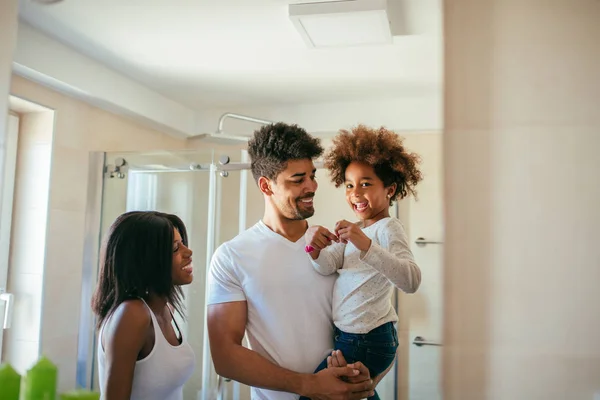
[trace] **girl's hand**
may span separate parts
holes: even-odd
[[[338,237],[327,229],[321,226],[316,225],[308,228],[305,234],[305,240],[307,248],[312,248],[311,252],[315,251],[319,251],[332,244],[332,241],[338,242]]]
[[[333,350],[330,356],[328,356],[327,361],[328,368],[335,367],[346,367],[348,364],[340,350]]]
[[[336,223],[335,229],[335,233],[339,239],[342,243],[346,243],[350,242],[358,249],[364,252],[368,251],[371,245],[371,239],[369,239],[359,227],[359,226],[355,224],[345,220],[341,220]]]

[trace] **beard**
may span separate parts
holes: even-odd
[[[313,206],[303,206],[302,200],[314,197],[314,193],[312,193],[298,198],[296,198],[292,206],[288,203],[281,204],[278,208],[285,217],[290,220],[304,220],[309,218],[313,216],[315,211]]]
[[[314,208],[309,209],[305,210],[299,209],[301,208],[296,208],[296,218],[293,219],[298,220],[302,220],[307,219],[313,216],[315,211],[314,212]]]

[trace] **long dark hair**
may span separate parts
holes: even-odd
[[[188,246],[187,230],[180,218],[174,215],[151,211],[133,211],[121,215],[113,222],[103,245],[100,258],[100,270],[98,282],[92,301],[92,309],[98,318],[99,327],[123,301],[130,299],[141,298],[147,301],[150,293],[166,298],[179,314],[183,316],[183,292],[179,286],[173,285],[172,274],[174,227],[181,234],[183,245]]]

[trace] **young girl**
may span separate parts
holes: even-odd
[[[383,128],[375,130],[361,125],[349,131],[342,130],[333,142],[333,147],[324,158],[336,187],[345,184],[347,201],[360,221],[353,223],[343,220],[338,222],[332,232],[322,226],[311,226],[306,233],[306,250],[310,255],[314,268],[323,275],[339,273],[334,287],[333,314],[335,329],[333,358],[340,352],[348,363],[359,361],[369,368],[371,377],[377,381],[377,376],[386,371],[394,362],[399,340],[394,325],[398,318],[391,302],[392,291],[397,288],[407,293],[413,293],[418,289],[421,279],[420,269],[414,261],[402,223],[398,219],[390,217],[389,209],[395,200],[415,193],[415,186],[423,178],[418,168],[419,156],[406,151],[401,138],[394,133]],[[329,363],[325,359],[316,370],[326,369]],[[371,399],[379,399],[376,393]]]

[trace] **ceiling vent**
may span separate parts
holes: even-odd
[[[392,38],[386,0],[348,0],[344,1],[335,1],[311,3],[289,4],[289,16],[307,45],[312,48],[318,48],[391,44]]]

